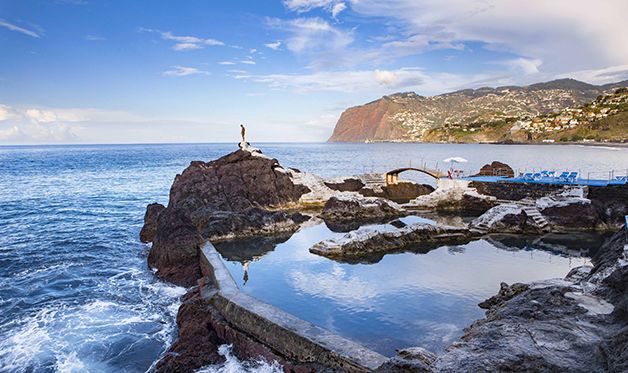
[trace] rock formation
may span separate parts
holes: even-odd
[[[157,203],[152,203],[147,206],[146,212],[144,218],[144,225],[140,233],[140,242],[147,243],[152,242],[156,233],[157,227],[157,220],[160,213],[166,208],[162,205]]]
[[[402,216],[407,215],[407,212],[399,205],[391,201],[382,198],[372,197],[337,196],[339,197],[331,197],[326,203],[320,217],[327,221],[376,222],[393,219]]]
[[[502,176],[511,178],[514,177],[514,172],[512,168],[507,164],[497,161],[493,161],[492,163],[484,165],[480,170],[478,174],[473,176]]]
[[[475,235],[466,228],[433,225],[421,222],[407,225],[394,231],[381,231],[366,227],[348,233],[341,238],[322,241],[311,247],[309,252],[337,260],[352,262],[373,262],[379,260],[383,254],[405,250],[412,246],[413,249],[420,249],[422,245],[427,248],[431,248],[435,244],[460,243],[470,241]]]
[[[463,212],[473,214],[481,214],[497,204],[495,197],[479,194],[475,189],[466,187],[444,187],[437,189],[429,194],[421,196],[411,201],[406,205],[408,208],[429,209],[439,211],[452,211]]]

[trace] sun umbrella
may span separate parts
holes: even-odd
[[[463,163],[468,162],[468,160],[464,158],[460,157],[451,157],[443,160],[443,162],[448,163]]]

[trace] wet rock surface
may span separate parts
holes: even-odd
[[[527,216],[520,206],[513,204],[502,204],[492,208],[482,215],[472,221],[469,225],[471,229],[476,229],[480,231],[484,231],[490,233],[523,233],[525,232],[536,233],[537,231],[526,225]]]
[[[156,203],[152,203],[147,206],[146,212],[144,218],[144,225],[140,233],[140,241],[144,243],[148,243],[153,241],[155,234],[157,230],[157,222],[159,215],[165,208],[163,205]]]
[[[182,286],[192,286],[200,276],[199,257],[199,248],[203,239],[187,214],[184,210],[175,208],[167,208],[160,213],[152,247],[149,252],[148,261],[149,266],[157,269],[157,276],[166,281]]]

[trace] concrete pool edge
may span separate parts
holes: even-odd
[[[213,305],[229,323],[290,359],[303,362],[314,362],[345,371],[356,372],[368,372],[376,369],[388,360],[388,358],[361,345],[308,322],[248,295],[239,289],[225,265],[220,255],[210,242],[206,241],[201,247],[200,254],[201,273],[212,280],[216,288],[201,285],[200,292],[202,298]]]

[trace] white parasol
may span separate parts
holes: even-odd
[[[464,158],[460,157],[451,157],[443,160],[443,162],[448,163],[464,163],[468,162],[468,160]]]

